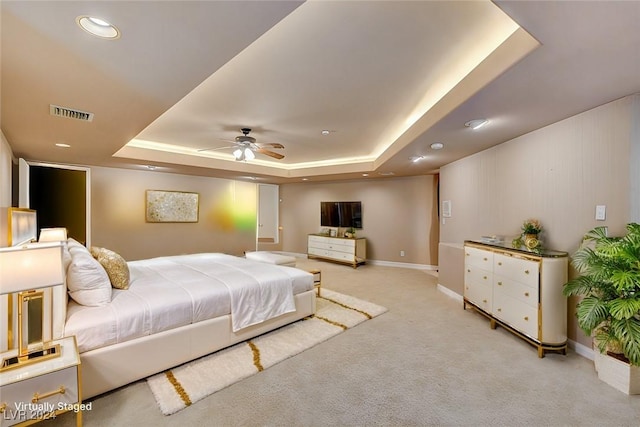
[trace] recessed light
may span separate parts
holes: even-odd
[[[147,165],[147,168],[150,170],[155,170],[156,168],[156,166],[154,165]]]
[[[363,173],[362,175],[363,177],[367,177],[370,175],[367,173]]]
[[[322,130],[321,133],[322,135],[326,136],[330,134],[330,131],[328,130]]]
[[[443,148],[444,146],[444,144],[440,142],[435,142],[430,145],[431,149],[438,150]]]
[[[55,146],[63,148],[70,148],[71,146],[69,144],[63,143],[56,143]]]
[[[419,161],[425,158],[423,157],[425,156],[413,156],[409,157],[409,160],[414,163]]]
[[[117,27],[116,27],[107,21],[101,18],[84,15],[76,17],[76,22],[82,29],[95,36],[106,39],[116,39],[120,37],[120,32]]]
[[[302,181],[307,181],[310,179],[306,178],[302,178]]]
[[[465,123],[465,127],[469,127],[473,130],[476,130],[487,124],[490,121],[486,119],[475,119]]]

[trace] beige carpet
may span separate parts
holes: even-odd
[[[502,328],[492,330],[486,318],[471,310],[463,310],[461,300],[439,290],[437,277],[420,270],[369,264],[354,269],[350,266],[299,258],[296,265],[303,269],[321,269],[323,285],[330,289],[387,307],[388,312],[334,337],[316,346],[219,391],[170,416],[162,415],[145,379],[91,399],[92,409],[83,412],[84,427],[147,427],[206,426],[238,427],[279,426],[337,427],[352,426],[430,426],[519,427],[560,426],[601,427],[640,426],[640,396],[628,396],[598,379],[593,362],[570,350],[566,356],[552,353],[539,360],[535,348]],[[75,413],[69,412],[47,422],[42,426],[76,427]]]
[[[353,297],[324,289],[317,301],[317,308],[315,316],[307,318],[245,342],[241,343],[165,372],[148,378],[147,382],[163,414],[170,415],[213,393],[289,358],[367,320],[386,312],[387,308]]]

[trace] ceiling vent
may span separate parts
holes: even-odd
[[[51,104],[50,107],[50,115],[55,116],[62,117],[84,121],[90,122],[93,120],[94,114],[92,113],[72,109]]]

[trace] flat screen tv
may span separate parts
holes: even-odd
[[[357,201],[358,202],[321,202],[321,226],[326,227],[351,227],[355,229],[362,229],[362,209],[361,202]]]

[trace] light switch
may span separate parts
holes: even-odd
[[[604,205],[598,205],[596,206],[596,210],[595,219],[597,220],[604,221],[606,217],[606,206]]]

